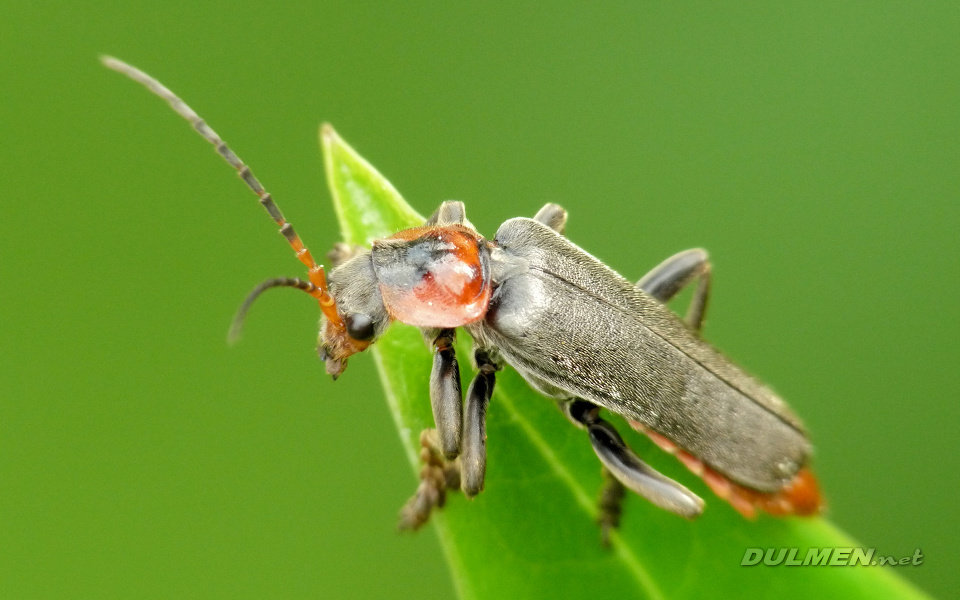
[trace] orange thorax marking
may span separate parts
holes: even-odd
[[[403,231],[388,239],[375,243],[374,249],[379,286],[385,306],[392,317],[402,322],[416,326],[449,328],[461,326],[482,318],[487,309],[491,293],[488,271],[481,255],[482,239],[470,229],[460,226],[417,228]]]

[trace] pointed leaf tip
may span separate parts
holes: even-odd
[[[468,503],[461,494],[450,494],[445,508],[430,519],[445,551],[459,595],[473,599],[587,597],[633,598],[772,597],[785,600],[814,597],[874,598],[921,598],[926,597],[886,567],[790,568],[765,566],[746,568],[740,565],[746,548],[782,549],[841,548],[857,545],[822,519],[760,519],[749,523],[710,491],[671,456],[658,453],[654,445],[622,424],[623,436],[658,469],[702,494],[711,509],[694,523],[655,508],[637,496],[627,496],[622,528],[611,534],[611,550],[603,550],[595,521],[597,496],[601,485],[600,469],[584,433],[571,426],[551,402],[538,395],[509,367],[499,373],[488,413],[488,467],[485,491]],[[331,125],[325,124],[319,130],[330,189],[346,243],[363,244],[424,222],[385,178],[338,135]],[[417,469],[419,431],[433,426],[429,395],[431,357],[417,329],[395,324],[372,349],[386,397],[411,464]],[[469,356],[469,342],[464,335],[456,344],[461,357]],[[471,370],[462,362],[464,379],[472,377]],[[409,492],[416,490],[417,479],[411,474]]]
[[[349,244],[368,245],[375,239],[387,237],[400,230],[421,225],[425,219],[409,206],[388,180],[341,138],[330,124],[321,125],[319,134],[323,151],[326,174],[343,239]]]

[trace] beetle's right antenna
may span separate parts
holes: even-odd
[[[313,283],[296,278],[286,278],[282,277],[267,280],[258,285],[247,297],[238,310],[231,324],[228,334],[228,344],[233,345],[239,340],[246,317],[247,313],[254,302],[261,294],[269,289],[280,287],[288,287],[298,289],[306,292],[312,295],[316,287]]]
[[[259,198],[261,204],[277,224],[298,258],[308,269],[308,275],[311,286],[292,286],[307,292],[319,301],[320,307],[327,319],[342,329],[343,324],[337,311],[335,300],[328,292],[325,272],[322,265],[317,264],[291,224],[287,222],[270,195],[256,178],[251,171],[204,120],[175,94],[155,79],[142,71],[118,59],[108,56],[101,56],[102,63],[107,67],[127,76],[145,87],[154,94],[167,101],[172,109],[192,124],[194,128],[204,139],[213,144],[220,155],[237,171],[239,176]],[[244,306],[249,308],[249,303],[257,294],[252,296]]]

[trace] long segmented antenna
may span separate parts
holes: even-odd
[[[228,344],[232,345],[238,341],[242,332],[242,328],[246,318],[247,313],[254,302],[261,294],[270,289],[278,287],[289,287],[298,289],[306,292],[312,295],[316,287],[313,283],[296,278],[279,277],[266,280],[253,289],[239,308],[231,324],[228,335]]]
[[[323,312],[327,319],[343,329],[343,324],[337,312],[334,298],[328,293],[325,273],[323,267],[316,262],[290,223],[287,222],[270,195],[256,178],[251,171],[204,120],[192,109],[170,90],[155,79],[142,71],[114,57],[102,56],[101,61],[107,67],[124,75],[141,84],[153,93],[166,101],[174,111],[191,123],[196,131],[216,148],[217,152],[237,171],[239,176],[258,197],[261,204],[280,228],[281,232],[295,252],[297,257],[308,269],[309,286],[293,284],[289,286],[301,289],[317,299]],[[250,302],[266,289],[286,284],[278,284],[261,289],[262,283],[242,306],[239,318],[246,312]]]

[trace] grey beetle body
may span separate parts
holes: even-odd
[[[595,450],[615,486],[625,486],[664,508],[690,519],[700,515],[704,502],[689,490],[652,470],[628,449],[613,427],[598,416],[599,406],[620,415],[679,457],[747,517],[758,507],[774,514],[810,514],[819,509],[819,492],[807,466],[812,450],[801,422],[778,396],[741,370],[699,337],[709,280],[709,263],[703,250],[686,251],[670,259],[634,285],[560,234],[567,214],[557,205],[548,205],[534,218],[513,218],[502,224],[492,241],[486,241],[470,227],[461,202],[445,202],[424,226],[375,243],[371,251],[362,250],[349,262],[331,273],[331,289],[344,290],[378,288],[380,300],[400,297],[410,304],[399,318],[395,301],[375,312],[420,326],[426,339],[436,347],[430,394],[438,430],[423,438],[437,470],[459,456],[460,486],[468,496],[481,492],[485,470],[485,411],[501,361],[513,366],[536,390],[557,401],[574,423],[588,430]],[[419,312],[434,296],[426,292],[416,299],[411,291],[444,280],[440,265],[467,263],[439,232],[457,226],[476,238],[476,290],[489,290],[487,302],[480,317],[463,316],[440,324],[433,303],[423,315]],[[474,337],[476,362],[480,371],[463,407],[458,365],[452,347],[454,328],[461,325]],[[427,478],[402,514],[403,526],[418,527],[444,494],[438,470]],[[692,302],[693,320],[685,323],[663,303],[698,277],[702,281]],[[360,271],[355,260],[374,265]],[[349,313],[353,302],[345,301],[341,307]]]
[[[164,100],[218,150],[256,195],[308,271],[308,280],[278,277],[259,284],[242,305],[230,334],[235,337],[249,306],[263,291],[276,287],[295,287],[315,297],[323,314],[318,349],[334,379],[345,370],[348,358],[376,341],[394,320],[418,326],[435,351],[429,391],[436,427],[421,434],[423,466],[419,489],[401,512],[401,528],[417,528],[427,521],[432,510],[443,505],[447,488],[459,488],[470,497],[482,491],[486,468],[486,411],[502,361],[509,363],[536,389],[556,400],[569,419],[587,432],[594,451],[602,463],[605,482],[599,505],[604,542],[609,529],[618,526],[624,489],[630,489],[660,507],[691,520],[701,514],[704,502],[688,489],[649,467],[629,449],[612,425],[599,416],[601,407],[620,415],[702,477],[709,487],[747,517],[760,508],[774,515],[817,513],[821,503],[817,482],[808,466],[811,449],[801,422],[775,394],[743,372],[698,337],[709,296],[710,265],[706,252],[695,248],[668,258],[634,285],[564,237],[566,211],[548,203],[533,219],[513,218],[504,223],[490,242],[481,237],[466,218],[462,202],[445,202],[423,226],[374,242],[372,249],[350,249],[340,245],[330,256],[336,266],[328,278],[252,172],[190,107],[151,76],[115,58],[103,57],[104,64],[140,83]],[[475,340],[474,361],[478,370],[464,397],[453,342],[456,328],[465,327]],[[685,286],[698,283],[684,323],[664,305]]]
[[[543,391],[542,381],[551,384],[558,399],[580,397],[638,422],[663,435],[737,483],[764,492],[774,492],[786,485],[806,462],[811,449],[800,422],[777,396],[741,371],[687,328],[673,312],[556,232],[531,219],[514,218],[501,225],[495,239],[499,248],[511,261],[525,263],[527,269],[499,281],[485,319],[466,327],[472,335],[498,350],[506,361]]]

